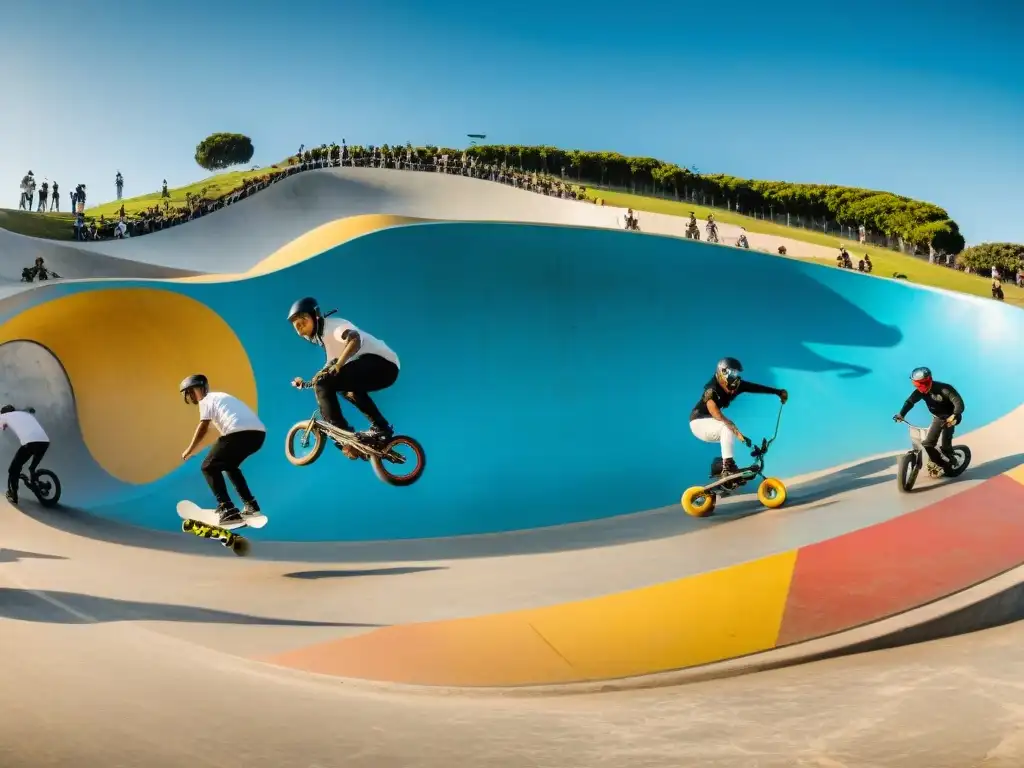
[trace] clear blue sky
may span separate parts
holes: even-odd
[[[253,163],[268,164],[306,145],[332,141],[464,145],[466,132],[487,133],[488,141],[615,150],[746,177],[839,183],[887,190],[942,204],[960,224],[968,241],[1024,240],[1024,2],[951,3],[946,0],[842,3],[734,1],[723,4],[565,2],[471,3],[460,0],[259,3],[228,0],[186,5],[145,0],[102,7],[65,0],[5,2],[0,36],[0,191],[0,206],[17,207],[18,182],[27,169],[60,182],[65,195],[78,181],[88,184],[90,204],[114,198],[114,172],[121,169],[128,197],[156,189],[164,177],[173,187],[207,175],[192,160],[196,142],[217,130],[246,132],[257,146]]]

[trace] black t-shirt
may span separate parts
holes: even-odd
[[[925,394],[915,389],[907,399],[899,415],[904,418],[916,404],[923,401],[931,414],[938,417],[947,418],[954,414],[959,415],[963,413],[965,407],[963,399],[958,392],[952,385],[937,381],[933,381],[931,389]]]
[[[744,393],[767,394],[780,394],[781,390],[768,387],[744,380],[741,381],[737,390],[733,392],[726,390],[719,382],[717,376],[713,376],[711,380],[706,384],[701,398],[691,411],[689,418],[690,421],[703,418],[713,418],[708,409],[707,403],[713,400],[720,410],[725,409],[739,395]]]

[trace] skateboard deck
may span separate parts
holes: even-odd
[[[250,527],[256,529],[264,527],[269,519],[263,514],[253,517],[244,517],[242,523],[237,523],[226,526],[219,526],[219,517],[215,510],[202,508],[190,501],[184,500],[177,503],[177,514],[184,520],[189,519],[200,522],[213,527],[222,528],[226,530],[235,530],[242,527]]]

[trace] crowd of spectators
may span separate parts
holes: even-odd
[[[313,169],[345,166],[439,173],[482,179],[549,196],[604,205],[604,199],[587,197],[587,188],[566,178],[564,168],[556,169],[562,175],[527,172],[507,165],[483,163],[468,153],[422,153],[412,146],[350,147],[341,143],[310,148],[300,147],[298,153],[279,166],[275,165],[258,175],[246,177],[237,188],[216,197],[207,197],[205,188],[200,195],[188,195],[184,205],[172,205],[165,179],[162,190],[162,204],[156,204],[147,209],[126,214],[123,204],[116,218],[86,218],[83,214],[86,196],[85,184],[78,185],[71,196],[72,211],[76,213],[75,238],[79,240],[102,240],[142,236],[197,219],[243,200],[294,174]],[[38,211],[59,211],[59,191],[57,183],[44,180],[38,191]],[[1003,282],[1013,282],[1024,288],[1024,271],[1005,275],[993,266],[993,297],[1001,298]],[[36,185],[34,174],[30,171],[22,180],[20,209],[32,211]],[[963,271],[971,271],[952,256],[936,256],[936,263]],[[854,269],[853,261],[846,249],[842,247],[836,261],[839,268]],[[630,208],[623,223],[626,229],[639,231],[639,219]],[[857,271],[872,273],[873,267],[869,254],[857,261]],[[117,198],[121,199],[124,181],[119,171],[115,179]],[[785,255],[785,246],[779,246],[779,253]]]
[[[836,259],[837,267],[844,269],[854,269],[852,258],[845,247],[841,247]],[[859,272],[870,273],[873,271],[873,265],[869,254],[865,253],[864,257],[858,260],[857,269]]]
[[[161,193],[161,202],[141,211],[126,212],[123,204],[115,218],[84,216],[85,186],[80,184],[72,196],[72,210],[77,214],[73,225],[75,239],[81,241],[104,240],[142,236],[191,221],[236,203],[294,174],[313,169],[342,166],[379,168],[451,174],[484,179],[545,195],[577,200],[587,200],[585,188],[557,178],[496,165],[482,164],[464,153],[459,156],[439,155],[423,158],[413,148],[360,148],[354,153],[343,143],[303,149],[280,166],[273,166],[257,176],[246,177],[238,187],[218,196],[188,195],[184,205],[172,204],[165,179]],[[31,170],[23,182],[21,206],[22,210],[32,210],[35,181]],[[119,171],[115,179],[118,199],[122,196],[124,180]],[[51,210],[59,210],[57,186],[54,182]],[[46,187],[45,181],[40,191],[40,211],[45,211]]]

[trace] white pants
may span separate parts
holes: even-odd
[[[729,460],[734,458],[734,447],[735,435],[724,422],[711,418],[701,418],[690,422],[691,431],[700,440],[710,443],[720,443],[722,460]]]

